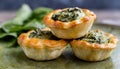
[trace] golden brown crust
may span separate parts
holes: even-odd
[[[22,33],[18,38],[18,44],[20,45],[24,52],[27,57],[35,60],[50,60],[55,59],[61,55],[65,49],[67,44],[68,43],[64,40],[55,40],[45,39],[33,38],[29,38],[29,34],[33,31],[29,31],[28,33]],[[41,30],[47,31],[50,29],[46,28],[44,29]]]
[[[82,23],[89,23],[89,20],[91,23],[91,20],[95,20],[96,19],[96,15],[91,11],[90,11],[87,9],[82,9],[82,10],[85,14],[86,15],[79,20],[76,20],[69,22],[55,21],[51,18],[53,14],[57,13],[58,12],[63,10],[61,9],[57,9],[59,10],[55,10],[44,17],[44,23],[49,27],[54,27],[62,29],[66,29],[74,27],[77,25],[81,24]]]
[[[33,31],[29,31],[28,33],[22,33],[18,38],[18,44],[21,44],[19,45],[29,47],[38,48],[42,48],[49,47],[47,48],[61,47],[65,47],[67,44],[67,42],[63,40],[53,40],[45,39],[33,38],[29,38],[28,35],[31,34],[29,33]]]
[[[53,34],[54,35],[59,38],[70,39],[78,38],[84,36],[91,28],[95,19],[96,19],[96,16],[93,12],[86,9],[82,9],[82,10],[85,14],[85,16],[84,16],[78,20],[74,20],[70,22],[68,22],[56,21],[51,18],[53,14],[57,13],[58,12],[63,10],[61,9],[57,9],[59,10],[55,10],[44,17],[44,22],[46,26],[50,28]]]
[[[109,38],[110,36],[110,42],[105,44],[92,43],[82,40],[74,40],[71,42],[70,43],[72,47],[72,49],[76,56],[77,57],[80,59],[87,61],[100,61],[110,57],[112,53],[112,50],[113,52],[114,48],[116,48],[116,47],[118,40],[116,37],[111,34],[107,33],[106,34]]]

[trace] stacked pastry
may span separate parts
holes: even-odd
[[[49,29],[38,29],[31,31],[30,31],[27,33],[23,33],[19,36],[18,41],[18,42],[23,49],[24,53],[25,51],[26,56],[32,59],[39,60],[49,60],[54,59],[60,56],[65,49],[68,42],[64,39],[73,39],[70,43],[73,51],[77,57],[83,60],[90,61],[100,61],[105,59],[109,57],[116,46],[118,39],[114,36],[111,34],[103,32],[104,31],[96,30],[90,31],[91,28],[96,18],[96,15],[91,11],[87,9],[83,9],[76,7],[75,8],[71,8],[59,9],[53,11],[44,17],[44,20],[43,20],[45,24]]]

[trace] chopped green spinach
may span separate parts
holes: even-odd
[[[39,28],[37,28],[37,29],[30,33],[29,38],[33,38],[46,39],[54,40],[58,40],[60,38],[57,38],[57,37],[53,35],[51,31],[43,31]]]
[[[61,11],[57,13],[52,15],[52,19],[56,21],[59,20],[57,21],[67,22],[79,19],[83,17],[85,15],[80,8],[76,7],[74,8],[70,8],[64,9]]]
[[[80,40],[84,40],[92,43],[99,43],[100,44],[109,43],[110,39],[109,37],[105,35],[105,33],[99,30],[92,30],[94,31],[89,31],[86,35],[81,38],[80,39]]]

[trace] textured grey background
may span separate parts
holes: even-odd
[[[77,7],[75,6],[79,7],[93,9],[120,9],[120,0],[0,0],[0,10],[15,10],[19,8],[23,3],[26,3],[30,5],[32,7],[30,8],[35,8],[40,6],[45,7],[53,8],[54,9],[58,8],[73,7]]]

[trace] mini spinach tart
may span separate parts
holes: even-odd
[[[88,61],[100,61],[105,59],[109,57],[110,57],[111,54],[114,49],[115,48],[118,41],[118,39],[114,36],[112,34],[106,33],[102,31],[98,30],[92,30],[94,31],[90,31],[84,36],[75,40],[74,40],[70,43],[72,47],[72,49],[76,56],[80,59]]]
[[[49,60],[54,59],[60,56],[65,49],[67,44],[67,42],[65,40],[59,39],[53,35],[52,35],[51,31],[44,29],[45,30],[35,29],[37,30],[33,30],[26,33],[22,33],[18,38],[18,43],[22,48],[25,53],[25,55],[29,58],[36,60]]]
[[[58,9],[53,11],[44,17],[44,21],[45,25],[49,27],[54,35],[58,37],[59,38],[69,39],[82,37],[83,36],[89,31],[93,23],[96,18],[96,15],[91,11],[87,9],[83,9],[76,7],[72,8]]]

